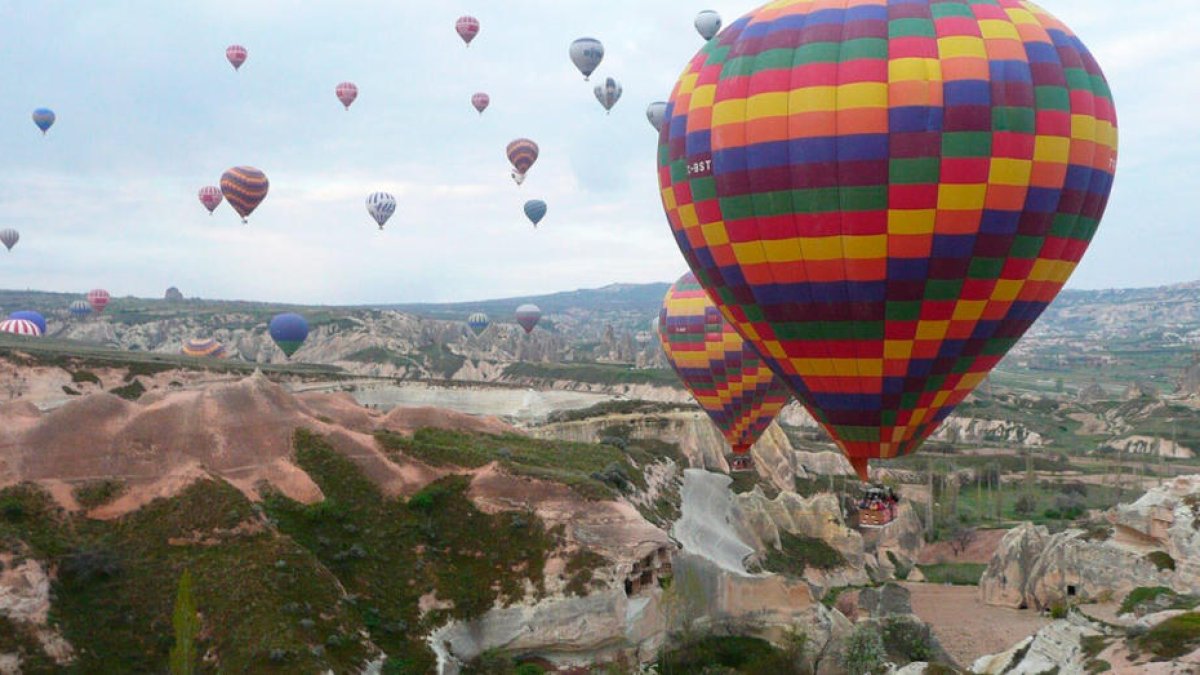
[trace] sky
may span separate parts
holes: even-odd
[[[115,295],[159,296],[171,285],[191,296],[317,304],[462,301],[675,279],[686,269],[662,210],[655,171],[656,135],[644,116],[649,102],[666,99],[686,62],[703,45],[691,22],[702,8],[718,10],[728,23],[757,6],[756,2],[669,0],[302,0],[11,1],[0,4],[0,228],[17,228],[22,240],[10,254],[0,250],[0,288],[77,292],[103,286]],[[1085,289],[1160,285],[1200,279],[1193,203],[1200,195],[1200,142],[1195,126],[1200,103],[1200,4],[1192,0],[1046,0],[1042,4],[1075,31],[1098,59],[1114,91],[1120,128],[1120,159],[1109,211],[1069,287]],[[245,226],[226,203],[210,218],[195,193],[235,165],[254,165],[269,175],[270,194]],[[504,146],[522,135],[538,142],[542,154],[522,188],[511,182]],[[607,56],[590,83],[585,82],[566,56],[570,42],[586,35],[603,41]],[[382,233],[364,209],[366,195],[379,190],[394,193],[400,206]],[[625,94],[607,116],[590,90],[597,77],[618,78]],[[456,17],[478,16],[482,31],[468,49],[453,31]],[[522,204],[533,197],[546,200],[550,212],[536,231],[523,216]],[[42,105],[56,110],[58,122],[43,138],[29,114]],[[347,113],[333,90],[344,79],[358,84],[359,99]],[[225,47],[245,44],[250,57],[238,73],[225,61]],[[474,91],[489,92],[493,104],[482,117],[469,104]]]

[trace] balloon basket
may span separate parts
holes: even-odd
[[[734,455],[729,462],[730,473],[742,473],[755,472],[756,470],[754,461],[752,457],[748,455]]]

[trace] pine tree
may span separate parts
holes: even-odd
[[[192,579],[189,570],[185,570],[180,578],[173,616],[173,623],[175,635],[175,643],[170,652],[170,671],[172,675],[192,675],[195,671],[196,654],[195,639],[201,627],[192,595]]]

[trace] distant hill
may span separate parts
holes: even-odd
[[[506,316],[512,313],[518,305],[529,303],[535,304],[545,313],[564,313],[572,310],[640,313],[649,316],[657,313],[670,283],[653,283],[648,284],[613,284],[595,289],[583,289],[540,295],[455,303],[417,303],[382,305],[371,305],[372,309],[392,310],[404,312],[427,318],[458,319],[472,312],[483,312],[493,316]]]

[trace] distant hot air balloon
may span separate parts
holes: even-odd
[[[463,16],[456,20],[455,27],[456,31],[469,48],[470,44],[480,31],[480,23],[475,17],[469,16]]]
[[[481,114],[490,106],[490,97],[487,93],[479,92],[473,95],[471,101],[473,107]]]
[[[47,331],[47,324],[43,315],[38,312],[30,310],[24,310],[10,313],[7,318],[11,320],[25,320],[34,323],[38,328],[40,334],[44,335]]]
[[[169,302],[179,302],[184,300],[184,296],[180,290],[176,287],[172,286],[165,290],[164,299]]]
[[[702,36],[704,40],[711,40],[719,31],[722,25],[722,20],[719,14],[712,10],[704,10],[697,15],[694,24],[697,31]]]
[[[289,358],[298,350],[308,336],[309,328],[307,321],[300,315],[293,313],[283,313],[274,317],[269,324],[269,333],[272,339],[285,354]]]
[[[181,354],[185,356],[200,358],[225,358],[227,355],[223,346],[214,339],[210,338],[205,339],[193,338],[185,341],[181,348]]]
[[[269,181],[263,172],[253,167],[245,166],[230,168],[222,176],[220,182],[221,191],[227,201],[242,218],[243,223],[247,222],[248,217],[264,199],[268,192],[269,186]]]
[[[575,40],[570,47],[569,52],[571,60],[584,76],[586,82],[600,64],[604,56],[604,47],[598,40],[588,37]]]
[[[347,111],[358,96],[358,88],[353,82],[340,82],[335,89],[335,93],[338,99],[344,106]]]
[[[731,445],[734,457],[731,467],[735,469],[750,468],[749,450],[790,399],[784,384],[723,317],[690,271],[679,279],[666,293],[659,319],[659,337],[666,356],[684,384]]]
[[[594,88],[594,93],[597,99],[606,111],[610,111],[620,98],[622,93],[622,86],[613,78],[608,76],[603,83],[597,84]]]
[[[77,318],[81,318],[91,315],[93,311],[89,303],[84,300],[76,300],[71,302],[68,308],[69,313]]]
[[[393,195],[382,192],[375,192],[366,198],[366,206],[369,213],[376,222],[381,230],[394,213],[396,209],[397,205],[396,199]]]
[[[524,138],[519,138],[509,143],[507,147],[507,157],[514,168],[513,175],[514,180],[520,185],[523,181],[526,173],[536,161],[539,155],[539,149],[537,144],[531,140]]]
[[[487,315],[481,312],[477,312],[469,315],[467,322],[468,326],[474,333],[477,336],[481,335],[490,325],[490,321]]]
[[[533,304],[523,304],[518,307],[515,314],[517,322],[524,330],[526,334],[530,334],[539,322],[542,315],[540,308]]]
[[[226,56],[228,60],[235,69],[235,71],[239,70],[242,64],[246,61],[248,53],[246,48],[240,45],[232,45],[226,48]]]
[[[0,242],[5,246],[7,250],[11,251],[13,247],[17,244],[20,238],[19,232],[17,230],[10,228],[6,228],[0,231]]]
[[[1003,0],[988,4],[889,0],[833,10],[824,3],[772,3],[741,18],[704,46],[685,69],[670,99],[670,116],[659,143],[659,188],[670,225],[687,262],[726,317],[748,339],[842,449],[861,478],[868,478],[868,460],[912,454],[1013,346],[1054,298],[1082,257],[1104,213],[1118,157],[1116,117],[1109,89],[1094,57],[1062,23],[1029,1]]]
[[[546,203],[541,200],[528,200],[524,206],[524,212],[527,217],[533,224],[535,228],[546,215],[548,208]]]
[[[56,120],[56,114],[51,110],[47,108],[39,108],[33,111],[32,116],[33,121],[37,127],[41,130],[44,135],[52,127]]]
[[[635,335],[635,341],[640,345],[645,345],[651,342],[653,338],[654,333],[647,331],[638,331]]]
[[[101,289],[93,289],[87,293],[86,298],[88,303],[94,312],[98,314],[103,312],[109,303],[110,297],[108,291]]]
[[[654,102],[649,105],[646,111],[647,118],[652,125],[657,131],[661,132],[665,118],[667,105],[666,102]]]
[[[222,203],[223,199],[220,187],[214,186],[206,186],[201,188],[198,193],[198,197],[203,206],[208,210],[211,216],[216,208]]]
[[[36,324],[28,320],[20,319],[6,319],[0,323],[0,333],[5,333],[33,337],[40,337],[42,333]]]

